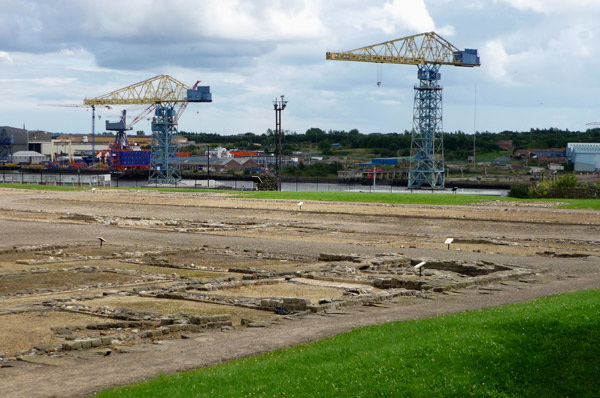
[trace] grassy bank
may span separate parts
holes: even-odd
[[[57,191],[76,191],[89,190],[89,187],[77,186],[67,186],[51,185],[29,184],[4,183],[3,183],[0,183],[0,188],[9,188],[29,190]]]
[[[461,205],[487,202],[492,201],[531,201],[558,202],[562,203],[561,208],[600,210],[600,200],[596,199],[521,199],[492,196],[456,194],[406,193],[370,193],[340,192],[287,192],[265,191],[240,191],[205,189],[153,187],[140,187],[136,188],[130,187],[98,188],[96,189],[129,190],[152,190],[164,192],[196,192],[225,193],[236,197],[258,199],[275,199],[328,201],[374,203],[406,204],[443,205]],[[35,190],[58,191],[73,191],[90,190],[90,187],[82,187],[24,184],[0,184],[0,187]]]
[[[498,197],[473,195],[453,194],[408,193],[365,193],[343,192],[284,192],[262,191],[241,192],[240,197],[260,199],[279,199],[302,200],[330,201],[351,202],[378,203],[413,204],[444,205],[456,205],[478,203],[497,200],[510,200],[512,199]]]
[[[97,397],[162,397],[315,396],[338,397],[404,396],[543,397],[594,397],[600,389],[600,290],[579,292],[540,299],[532,302],[415,321],[399,322],[363,328],[319,342],[244,359],[221,365],[159,378],[132,386],[101,392]]]

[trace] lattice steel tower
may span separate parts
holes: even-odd
[[[181,179],[179,164],[179,159],[176,155],[176,146],[173,139],[177,132],[177,126],[178,120],[189,102],[212,102],[212,97],[209,86],[198,86],[198,81],[191,89],[177,80],[167,75],[160,75],[155,77],[112,92],[96,98],[84,100],[84,104],[92,106],[103,105],[140,105],[149,104],[148,108],[131,123],[131,125],[154,110],[155,116],[152,122],[152,149],[150,182],[161,184],[174,184]]]
[[[439,70],[441,65],[449,65],[469,67],[481,66],[477,50],[469,49],[461,51],[443,38],[434,32],[428,32],[349,51],[341,52],[326,52],[326,60],[335,60],[380,63],[405,64],[418,66],[419,85],[415,86],[412,138],[411,143],[411,156],[408,187],[412,189],[429,188],[444,188],[444,168],[442,122],[442,88],[439,84],[440,76]]]

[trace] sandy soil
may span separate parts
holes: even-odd
[[[147,379],[160,374],[196,368],[275,349],[313,341],[365,325],[426,317],[529,300],[551,294],[582,289],[600,288],[600,211],[564,210],[547,203],[519,205],[501,202],[457,207],[326,203],[306,202],[299,212],[295,201],[265,201],[233,199],[225,195],[194,193],[163,193],[140,191],[114,192],[45,192],[2,189],[0,193],[0,224],[6,232],[0,245],[0,274],[10,275],[42,265],[17,263],[24,258],[42,262],[48,255],[15,252],[14,247],[41,245],[78,245],[78,254],[86,247],[90,256],[97,256],[100,249],[94,249],[99,235],[107,239],[101,254],[140,258],[139,253],[150,251],[172,251],[165,255],[169,261],[222,268],[235,267],[258,267],[265,263],[265,269],[318,269],[320,253],[355,254],[359,256],[374,256],[378,254],[400,254],[415,259],[486,261],[535,270],[536,276],[436,294],[427,299],[400,297],[381,306],[359,307],[304,316],[265,318],[268,327],[219,330],[190,335],[188,339],[172,339],[133,347],[128,354],[113,352],[109,357],[83,351],[54,358],[39,359],[38,363],[11,360],[10,367],[0,367],[3,397],[85,396],[104,388]],[[40,304],[47,295],[0,298],[0,307]],[[206,248],[206,255],[187,255],[185,250]],[[449,251],[443,243],[448,236],[456,240]],[[194,305],[172,303],[178,310],[185,311]],[[145,270],[151,272],[154,266],[145,265]],[[10,315],[0,315],[0,323]],[[95,287],[86,292],[103,291]],[[142,301],[128,298],[138,304]]]

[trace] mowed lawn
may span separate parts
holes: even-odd
[[[260,199],[334,201],[347,202],[406,204],[441,205],[462,205],[488,202],[493,201],[518,201],[559,202],[561,208],[584,209],[600,210],[600,199],[520,199],[505,197],[478,195],[439,193],[369,193],[339,192],[317,192],[303,191],[299,192],[255,191],[246,192],[225,190],[216,190],[181,188],[157,188],[153,187],[125,188],[96,188],[106,190],[145,190],[167,192],[191,192],[224,193],[234,197]],[[86,187],[57,186],[28,184],[0,184],[0,187],[37,190],[72,191],[90,190],[92,188]]]
[[[318,342],[260,355],[194,371],[160,377],[137,385],[100,392],[98,397],[309,397],[466,397],[598,397],[600,390],[600,289],[553,296],[526,303],[414,321],[398,322],[363,328]]]

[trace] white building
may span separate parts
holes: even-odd
[[[34,151],[17,151],[12,156],[12,162],[19,164],[39,164],[48,161],[48,156],[39,153]]]
[[[207,151],[209,156],[212,158],[217,158],[222,159],[227,158],[231,158],[233,157],[227,149],[221,146],[219,146],[215,149],[213,149],[209,151]]]
[[[600,143],[568,143],[567,146],[566,153],[568,161],[574,166],[574,171],[579,172],[589,172],[600,171]]]

